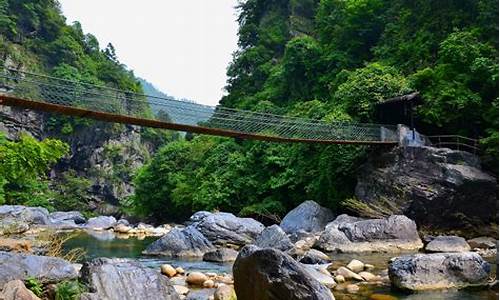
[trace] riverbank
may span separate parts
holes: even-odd
[[[432,299],[457,299],[486,299],[498,297],[495,287],[497,240],[485,237],[467,240],[457,237],[420,236],[413,221],[403,216],[393,216],[383,219],[362,219],[345,215],[335,216],[328,210],[311,201],[307,201],[287,214],[281,224],[266,227],[254,219],[236,217],[227,213],[197,212],[184,224],[171,224],[155,227],[141,223],[135,224],[105,216],[87,219],[77,212],[51,214],[39,208],[0,206],[0,227],[3,231],[0,247],[3,270],[23,270],[24,273],[0,272],[0,281],[4,289],[19,286],[7,283],[14,280],[30,281],[34,277],[43,287],[42,299],[54,299],[49,289],[74,281],[82,286],[80,299],[103,299],[104,295],[110,299],[143,299],[146,282],[154,282],[154,288],[147,291],[148,299],[229,299],[222,296],[233,297],[233,285],[239,299],[257,299],[277,290],[288,290],[292,299],[313,299],[300,297],[300,292],[286,284],[280,287],[272,279],[271,272],[278,272],[284,283],[293,272],[291,283],[299,281],[312,288],[308,290],[309,296],[332,293],[336,299]],[[72,237],[65,242],[63,252],[67,253],[76,248],[84,248],[87,252],[77,264],[44,256],[44,245],[36,238],[46,231],[71,233]],[[39,270],[49,266],[66,272],[64,276],[49,276],[33,267],[33,261],[38,262]],[[436,273],[406,272],[410,264],[417,270],[437,269]],[[274,251],[266,254],[266,262],[260,267],[259,250]],[[280,264],[271,269],[275,261],[289,261],[288,265]],[[249,245],[256,245],[257,249],[245,250]],[[120,291],[119,285],[130,287],[124,291]],[[251,268],[245,267],[245,261],[251,261]],[[266,277],[270,282],[258,282]],[[129,278],[123,274],[135,274]]]

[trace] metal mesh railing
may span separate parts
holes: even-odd
[[[437,135],[433,136],[426,136],[430,143],[433,147],[444,148],[448,148],[457,150],[466,151],[475,154],[480,152],[479,140],[457,135]]]
[[[90,111],[139,118],[146,120],[153,120],[167,123],[211,129],[218,132],[227,132],[240,133],[246,136],[272,137],[287,140],[305,140],[322,142],[326,141],[339,142],[343,141],[365,143],[392,143],[397,141],[396,128],[392,126],[343,122],[327,122],[320,120],[278,115],[267,113],[243,110],[218,106],[214,107],[175,99],[155,97],[77,81],[72,81],[11,69],[4,68],[0,73],[0,94],[41,103],[56,104],[61,106],[84,109]],[[211,134],[209,130],[205,133]]]

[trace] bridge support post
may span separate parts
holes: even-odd
[[[405,147],[409,146],[412,147],[418,147],[425,146],[426,144],[425,137],[424,137],[417,132],[414,128],[412,129],[407,126],[402,124],[398,124],[397,127],[397,132],[399,143],[400,146]]]

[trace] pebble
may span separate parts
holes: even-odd
[[[364,271],[357,274],[362,277],[365,281],[374,281],[379,279],[378,277],[373,274],[369,272]]]
[[[189,293],[189,289],[187,287],[179,285],[175,285],[173,286],[175,290],[177,293],[177,294],[181,295],[185,295]]]
[[[160,266],[161,272],[161,273],[168,276],[168,277],[172,277],[176,275],[177,273],[176,269],[174,268],[169,264],[164,264]]]
[[[222,285],[218,287],[214,294],[214,300],[232,300],[236,299],[236,295],[233,287],[228,285]]]
[[[365,280],[359,275],[350,270],[345,267],[341,267],[336,271],[336,275],[342,275],[346,280],[353,279],[360,281],[361,281]]]
[[[178,267],[175,269],[178,274],[184,274],[185,272],[183,268],[182,267]]]
[[[358,292],[360,288],[358,288],[360,287],[354,284],[350,284],[346,286],[346,289],[348,293],[352,293],[353,294]]]
[[[367,271],[371,271],[375,269],[375,266],[370,264],[364,264],[364,270]]]
[[[364,263],[358,260],[354,259],[349,262],[349,263],[346,267],[352,271],[356,273],[358,273],[364,270]]]
[[[204,274],[200,272],[193,272],[189,273],[186,279],[187,284],[202,286],[204,282],[208,280],[208,277]]]
[[[336,275],[335,278],[334,278],[337,283],[344,283],[346,281],[344,277],[345,276],[340,275]]]
[[[215,286],[215,282],[213,280],[209,279],[203,282],[203,287],[206,288],[213,288]]]

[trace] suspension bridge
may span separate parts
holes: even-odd
[[[292,142],[334,144],[373,144],[390,145],[398,143],[397,126],[334,121],[333,122],[253,111],[217,106],[208,106],[186,101],[151,96],[78,81],[72,81],[14,69],[4,68],[0,73],[0,105],[24,108],[40,111],[110,122],[114,122],[202,134],[277,142]]]

